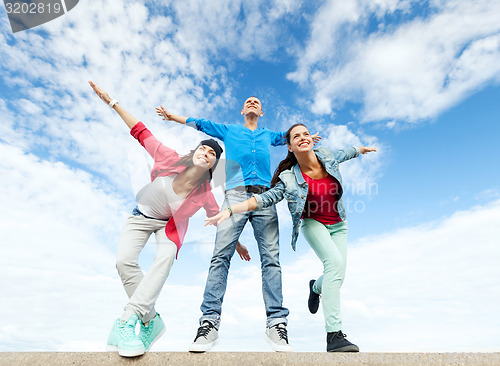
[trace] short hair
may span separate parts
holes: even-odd
[[[262,112],[263,110],[263,108],[262,101],[260,100],[261,99],[253,95],[249,96],[247,99],[246,97],[245,103],[248,99],[253,98],[255,98],[259,100],[261,107]]]

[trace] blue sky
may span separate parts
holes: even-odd
[[[103,351],[109,329],[127,300],[114,268],[114,255],[119,233],[134,204],[134,188],[145,178],[141,147],[128,135],[126,127],[92,92],[86,81],[93,79],[167,144],[184,154],[205,136],[193,130],[161,121],[153,109],[161,103],[173,113],[241,124],[240,106],[250,94],[262,99],[265,114],[258,124],[274,130],[284,130],[299,120],[323,136],[322,144],[329,147],[374,146],[380,151],[342,165],[350,230],[348,270],[342,293],[345,334],[365,352],[411,352],[498,351],[500,321],[494,316],[500,303],[499,261],[500,177],[496,144],[500,133],[500,4],[491,1],[325,0],[309,5],[297,0],[251,1],[83,1],[64,16],[31,30],[12,34],[4,8],[0,12],[0,142],[3,188],[1,223],[0,287],[5,295],[0,307],[4,323],[0,329],[0,351]],[[192,219],[186,240],[157,305],[170,329],[155,346],[156,351],[185,351],[194,337],[215,231],[201,226],[204,214],[200,212]],[[251,230],[246,229],[241,239],[254,257],[249,264],[233,259],[217,351],[270,351],[263,338],[265,317],[261,295],[258,254]],[[310,315],[306,309],[307,283],[321,274],[321,264],[302,237],[295,253],[290,248],[291,223],[285,204],[279,204],[279,209],[285,306],[290,307],[289,336],[296,351],[325,351],[323,314]],[[146,269],[155,254],[153,239],[140,258]],[[286,148],[273,148],[272,168],[285,156]],[[216,198],[222,203],[222,190],[215,188]]]

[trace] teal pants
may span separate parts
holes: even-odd
[[[341,330],[342,324],[340,310],[340,289],[345,276],[347,253],[347,235],[348,227],[346,222],[342,222],[332,225],[325,225],[313,219],[303,219],[302,228],[302,232],[311,247],[322,262],[324,268],[323,275],[316,280],[313,286],[313,291],[322,296],[322,304],[324,313],[326,332],[335,332]]]

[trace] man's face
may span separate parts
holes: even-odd
[[[262,117],[263,115],[262,107],[261,103],[259,99],[255,97],[249,97],[245,102],[242,109],[241,114],[245,116],[252,114],[253,114],[258,117]]]

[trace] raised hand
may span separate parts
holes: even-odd
[[[313,139],[314,144],[317,144],[322,138],[323,137],[319,136],[319,132],[316,133],[312,135],[311,134],[311,138]]]
[[[89,83],[92,88],[95,92],[100,98],[102,100],[107,104],[109,104],[112,99],[111,98],[108,94],[107,92],[106,92],[95,84],[94,82],[90,81],[89,82]]]
[[[173,119],[173,115],[166,110],[164,110],[166,109],[162,106],[156,108],[156,111],[159,116],[162,117],[163,120],[167,120],[172,121]]]

